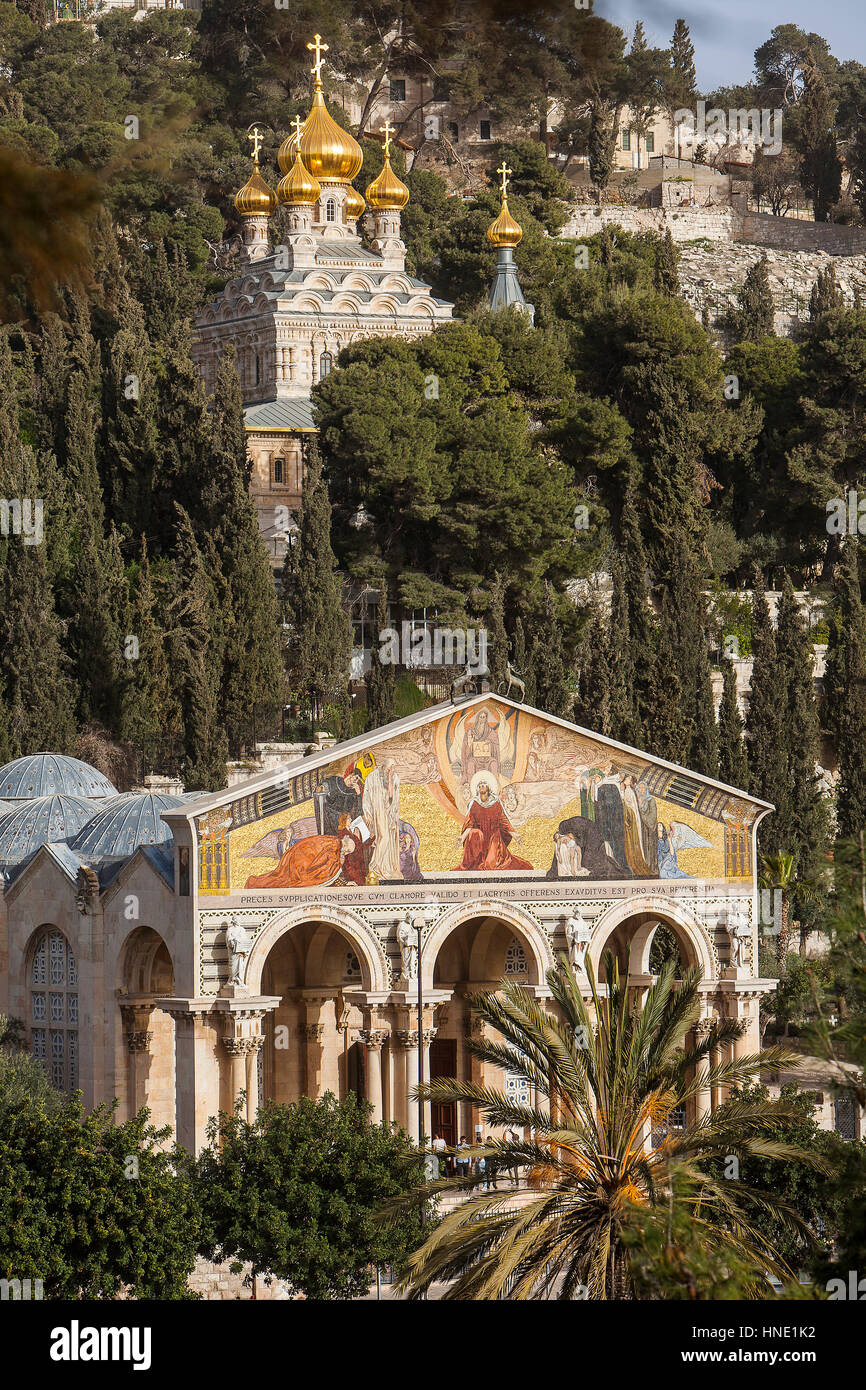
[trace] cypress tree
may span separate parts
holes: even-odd
[[[836,281],[834,261],[830,260],[827,269],[819,272],[810,294],[809,307],[810,321],[814,322],[823,314],[844,307],[844,296]]]
[[[21,533],[0,534],[0,745],[3,757],[16,756],[45,749],[62,752],[68,750],[74,741],[74,692],[62,646],[62,627],[55,610],[47,563],[43,513],[41,537],[38,525],[38,502],[43,501],[36,455],[21,439],[9,344],[5,334],[0,334],[0,497],[22,507]],[[27,535],[24,520],[25,511],[34,523]]]
[[[366,730],[375,730],[394,720],[396,713],[395,695],[396,691],[396,673],[394,664],[390,661],[383,663],[380,657],[381,646],[374,645],[371,650],[370,670],[366,680]],[[379,644],[382,640],[382,634],[389,628],[389,618],[386,579],[381,577],[377,610],[377,629]]]
[[[36,443],[40,450],[53,452],[61,463],[65,460],[65,425],[67,386],[70,370],[68,335],[60,317],[54,313],[47,313],[42,321],[39,348],[36,424]]]
[[[318,446],[315,440],[308,445],[295,567],[294,588],[289,603],[294,629],[293,669],[300,689],[310,694],[314,709],[317,714],[325,695],[336,694],[346,687],[351,650],[351,630],[342,603],[342,588],[331,543],[331,507]]]
[[[623,557],[617,552],[611,565],[612,591],[606,648],[608,689],[607,728],[601,731],[617,740],[634,745],[639,742],[642,733],[637,723],[635,705],[633,652],[630,636],[628,603],[625,588]]]
[[[569,689],[563,651],[562,633],[552,585],[545,581],[543,603],[532,648],[532,663],[535,680],[536,698],[539,708],[553,715],[565,718],[569,717],[573,702],[573,694]]]
[[[678,640],[676,614],[672,611],[671,592],[666,587],[660,594],[660,615],[654,648],[651,660],[645,745],[648,752],[672,762],[686,765],[692,733],[692,725],[685,706],[683,685],[678,658]]]
[[[276,587],[268,556],[261,540],[255,508],[249,493],[251,464],[248,455],[239,381],[232,351],[225,354],[219,368],[213,402],[211,447],[199,514],[214,553],[213,579],[222,641],[219,713],[231,747],[239,747],[249,724],[249,709],[259,707],[271,708],[282,704],[282,663]]]
[[[738,307],[732,317],[735,334],[739,342],[759,342],[774,334],[774,306],[768,271],[767,257],[763,255],[748,271],[738,297]]]
[[[754,581],[752,635],[752,654],[753,664],[748,712],[745,724],[749,773],[749,790],[754,796],[773,803],[777,807],[776,814],[765,819],[759,831],[762,853],[767,856],[784,850],[784,824],[787,802],[780,680],[775,637],[761,575],[756,569]]]
[[[497,571],[494,576],[494,582],[491,589],[486,618],[487,644],[487,661],[490,682],[494,690],[503,689],[507,681],[508,651],[508,641],[505,625],[505,580],[501,573]]]
[[[823,74],[813,60],[805,74],[803,97],[799,103],[798,144],[801,152],[800,169],[800,181],[805,192],[812,199],[815,222],[828,220],[832,206],[838,201],[841,192],[842,166],[837,151],[834,124],[834,110]]]
[[[190,334],[186,325],[177,325],[160,348],[161,367],[156,408],[156,430],[159,449],[153,483],[153,525],[149,540],[158,554],[172,551],[175,501],[192,517],[198,518],[207,483],[207,467],[211,441],[206,395],[201,375],[192,360]]]
[[[523,680],[525,687],[525,703],[531,706],[535,705],[536,695],[535,678],[530,650],[528,650],[522,618],[518,617],[515,622],[512,644],[512,668]]]
[[[646,557],[637,510],[634,499],[634,480],[631,474],[627,483],[620,523],[620,529],[628,612],[628,627],[632,656],[631,662],[634,694],[635,725],[633,743],[637,746],[642,746],[648,715],[650,671],[652,667],[655,638],[654,622],[649,597]]]
[[[597,606],[584,634],[579,661],[578,687],[573,718],[579,725],[606,736],[611,736],[610,705],[610,673],[608,657],[609,626]]]
[[[183,751],[182,774],[187,790],[217,790],[226,785],[227,737],[217,712],[218,676],[209,658],[211,619],[215,612],[213,590],[188,514],[175,504],[176,538],[166,611],[166,646],[170,679],[174,696],[180,708],[183,726]]]
[[[666,581],[661,588],[662,616],[660,634],[664,659],[678,675],[679,709],[671,711],[666,737],[674,747],[681,744],[682,752],[679,757],[666,756],[708,776],[718,776],[718,748],[706,627],[705,603],[696,562],[682,537],[672,544]],[[664,676],[664,665],[656,672],[656,691]]]
[[[723,688],[718,717],[719,779],[731,786],[745,790],[748,788],[748,765],[743,737],[744,727],[737,699],[736,673],[733,662],[723,655],[720,662],[723,675]]]
[[[838,838],[845,839],[855,836],[866,826],[866,692],[866,629],[859,582],[856,538],[847,537],[836,579],[836,596],[831,614],[824,689],[825,723],[835,742],[840,774],[836,809]]]
[[[776,631],[776,648],[783,713],[782,729],[786,764],[786,782],[788,793],[785,851],[794,855],[796,869],[802,878],[814,878],[823,854],[826,830],[826,815],[816,776],[816,766],[819,756],[819,725],[814,689],[812,648],[806,623],[796,601],[791,580],[786,573],[777,614]]]
[[[669,227],[660,242],[656,258],[653,275],[654,287],[662,293],[670,295],[678,295],[680,291],[678,272],[678,256]]]
[[[159,451],[156,415],[156,388],[150,358],[150,344],[147,338],[141,306],[129,296],[122,324],[107,346],[102,384],[103,422],[101,445],[102,473],[106,482],[107,500],[113,521],[127,534],[148,533],[151,527],[154,479]]]
[[[137,571],[134,577],[127,630],[124,634],[124,658],[119,725],[119,736],[142,753],[146,762],[155,762],[159,747],[180,732],[179,712],[172,695],[164,633],[157,614],[157,603],[146,542],[142,536]]]

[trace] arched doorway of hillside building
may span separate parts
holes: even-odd
[[[156,1006],[157,999],[173,997],[174,991],[174,970],[168,947],[160,934],[151,927],[140,926],[130,933],[119,955],[114,1041],[115,1094],[120,1102],[121,1112],[127,1119],[144,1107],[150,1108],[152,1123],[158,1127],[175,1125],[176,1076],[174,1023],[171,1017]]]

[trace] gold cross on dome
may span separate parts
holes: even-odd
[[[298,114],[291,123],[294,133],[293,143],[299,148],[300,146],[301,131],[304,123]]]
[[[253,143],[252,156],[255,162],[258,163],[258,153],[263,141],[256,125],[248,134],[248,139]]]
[[[313,43],[308,42],[306,46],[308,50],[315,51],[316,56],[316,60],[310,72],[315,75],[317,85],[321,84],[321,70],[323,65],[321,54],[329,50],[329,45],[321,43],[321,35],[315,34]]]
[[[386,117],[385,125],[379,128],[384,137],[384,152],[385,158],[389,158],[390,150],[391,137],[395,132],[396,128],[391,126]]]
[[[506,164],[503,159],[503,164],[495,171],[501,175],[501,194],[504,199],[507,195],[508,177],[513,171]]]

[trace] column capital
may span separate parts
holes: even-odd
[[[320,1023],[310,1023],[300,1025],[298,1029],[299,1035],[304,1037],[308,1040],[314,1042],[320,1042],[324,1035],[324,1025]]]
[[[418,1043],[418,1034],[417,1030],[400,1030],[396,1035],[402,1047],[408,1050],[413,1048],[417,1049]]]
[[[367,1048],[377,1052],[381,1050],[389,1035],[387,1030],[381,1029],[364,1029],[360,1031],[359,1036]]]

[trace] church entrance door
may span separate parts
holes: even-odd
[[[457,1073],[457,1039],[435,1038],[430,1044],[430,1064],[431,1080],[440,1077],[455,1078]],[[459,1137],[457,1131],[457,1105],[453,1102],[444,1104],[438,1103],[431,1104],[431,1123],[433,1133],[441,1135],[449,1146],[456,1146]]]

